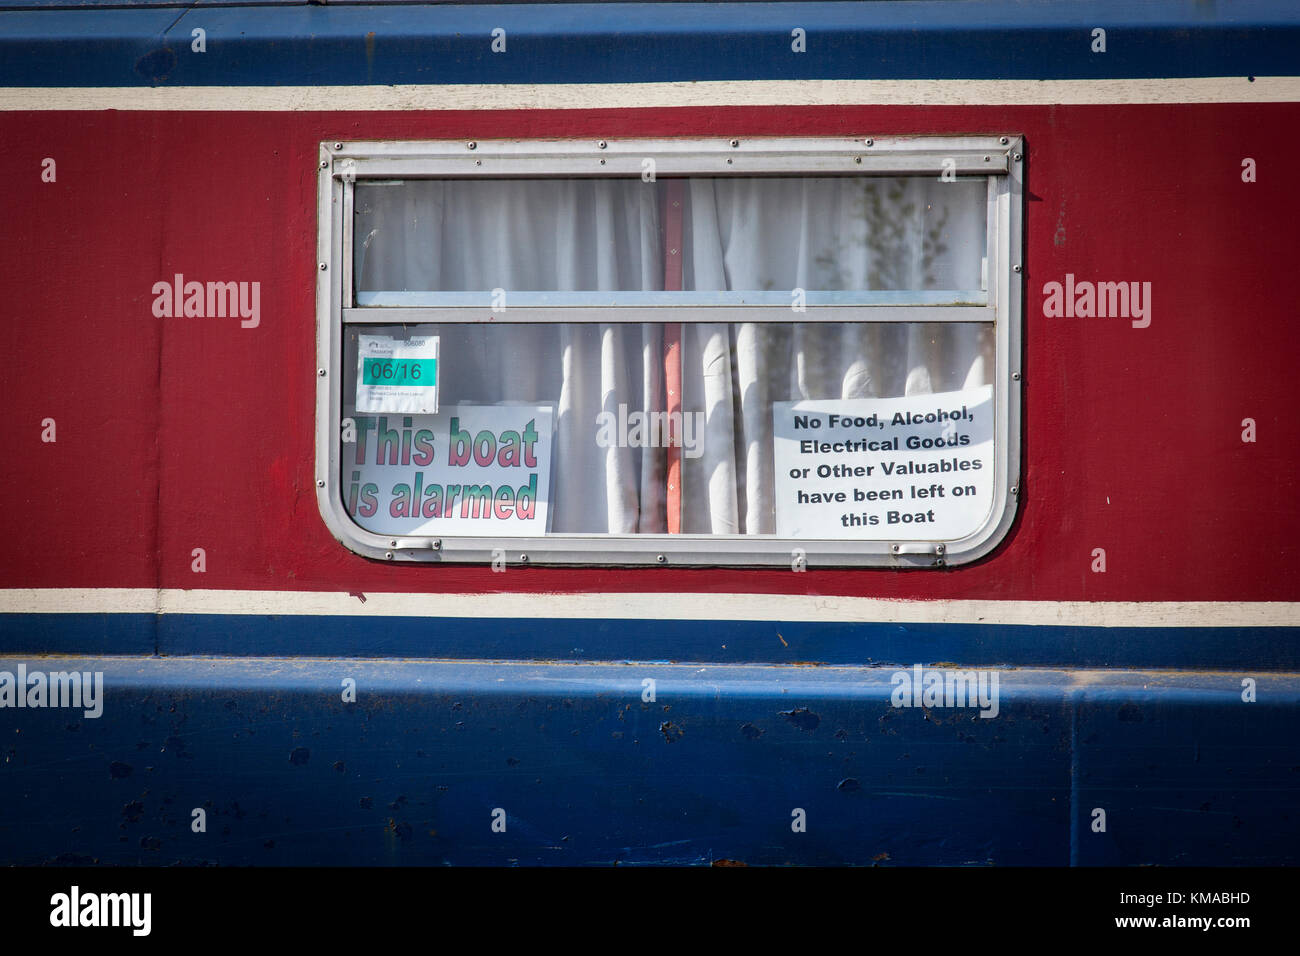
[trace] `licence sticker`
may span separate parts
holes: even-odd
[[[361,413],[390,412],[421,414],[437,414],[438,408],[439,336],[426,336],[403,339],[380,335],[359,335],[356,410]]]

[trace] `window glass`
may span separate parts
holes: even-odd
[[[694,290],[924,290],[981,288],[981,264],[985,253],[987,181],[983,178],[944,183],[932,178],[827,177],[792,178],[691,179],[687,190],[685,287]]]
[[[354,257],[358,305],[434,303],[399,293],[492,291],[519,292],[603,291],[618,292],[697,291],[768,292],[878,290],[972,290],[984,287],[987,180],[979,177],[944,183],[928,177],[884,178],[856,177],[793,178],[789,177],[642,181],[610,179],[505,180],[430,180],[356,185]]]
[[[668,533],[774,535],[798,505],[797,494],[834,494],[846,487],[865,491],[903,488],[905,506],[917,504],[908,482],[884,473],[881,463],[920,460],[914,449],[861,447],[794,458],[812,464],[815,473],[781,492],[776,469],[778,404],[821,400],[842,416],[867,417],[878,406],[853,401],[913,397],[924,413],[965,406],[971,418],[954,420],[952,447],[964,461],[991,441],[993,417],[988,392],[993,364],[992,327],[977,323],[632,323],[349,325],[342,411],[357,424],[357,440],[345,445],[340,465],[349,514],[365,528],[388,535],[533,532],[614,534]],[[357,412],[358,342],[368,336],[439,341],[439,415]],[[463,496],[448,503],[446,486],[519,490],[531,481],[549,509],[547,528],[504,520]],[[498,454],[505,430],[520,435],[514,469],[480,469],[467,457],[471,441],[487,430]],[[809,430],[807,440],[886,442],[896,434],[927,433],[925,428],[892,428],[884,426],[838,428],[828,436]],[[878,539],[888,527],[886,510],[880,524],[843,525],[836,538]],[[841,472],[819,482],[814,469],[824,463],[873,468],[847,485]],[[519,410],[500,428],[481,420],[484,405]],[[979,519],[992,504],[987,472],[979,477]],[[666,337],[679,336],[679,362],[666,362]],[[928,528],[894,528],[895,537],[929,537]],[[929,425],[928,433],[942,434],[947,420]],[[490,459],[486,438],[474,450]],[[925,460],[939,460],[943,454],[926,450]],[[415,507],[416,480],[425,493]]]

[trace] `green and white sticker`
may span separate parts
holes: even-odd
[[[381,335],[359,335],[356,410],[361,413],[390,412],[421,414],[438,414],[439,336],[427,336],[402,339]]]

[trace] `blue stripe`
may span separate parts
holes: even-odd
[[[1300,8],[1280,0],[1244,0],[1221,9],[1188,0],[1134,3],[1103,0],[1081,3],[968,3],[922,0],[913,2],[443,6],[294,6],[41,10],[0,12],[0,86],[175,86],[574,83],[782,79],[1071,79],[1297,75],[1300,71]],[[507,53],[490,52],[491,31],[506,29]],[[1107,52],[1091,52],[1091,30],[1107,29]],[[206,30],[207,53],[191,53],[191,31]],[[791,30],[807,31],[807,53],[791,51]]]
[[[0,647],[19,653],[40,654],[111,654],[135,655],[156,653],[159,639],[158,626],[162,618],[151,614],[121,613],[79,613],[75,614],[0,614]]]
[[[509,618],[496,619],[290,615],[0,614],[0,646],[15,654],[127,654],[419,658],[570,661],[684,661],[783,664],[805,662],[840,665],[901,664],[948,661],[967,666],[1039,666],[1281,670],[1300,670],[1300,627],[1116,627],[974,624],[831,623],[811,621],[679,621]]]

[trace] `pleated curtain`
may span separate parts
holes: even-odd
[[[364,292],[505,291],[504,325],[438,324],[442,402],[446,404],[556,403],[552,532],[627,534],[666,532],[666,449],[598,444],[599,413],[665,410],[664,327],[659,324],[602,323],[508,324],[511,293],[548,291],[663,291],[667,241],[680,241],[684,290],[753,291],[980,288],[985,225],[984,182],[850,178],[691,179],[684,183],[681,237],[665,235],[663,183],[606,179],[425,181],[357,188],[355,287]],[[984,324],[836,323],[781,322],[701,323],[681,315],[682,412],[703,414],[702,454],[681,456],[681,532],[700,534],[773,534],[772,402],[805,399],[879,398],[954,390],[988,383],[992,367],[992,329]]]

